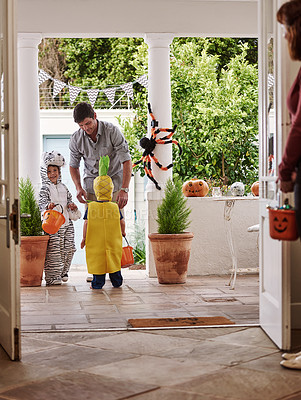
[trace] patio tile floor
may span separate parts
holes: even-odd
[[[235,288],[231,289],[228,285],[229,276],[208,276],[188,277],[186,284],[170,285],[163,285],[158,283],[157,279],[147,277],[145,270],[133,270],[123,269],[124,282],[121,288],[113,288],[108,279],[102,290],[90,290],[90,284],[86,282],[87,273],[85,266],[73,265],[71,269],[69,281],[60,286],[46,287],[44,283],[39,287],[21,287],[21,321],[22,331],[67,330],[122,329],[128,329],[128,319],[133,318],[223,316],[238,324],[259,324],[258,274],[238,275]]]

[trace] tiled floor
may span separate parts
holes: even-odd
[[[109,281],[102,292],[93,292],[85,281],[85,272],[73,269],[69,283],[63,287],[47,288],[22,288],[22,315],[23,325],[21,362],[11,362],[0,347],[0,400],[103,400],[131,399],[136,400],[293,400],[301,399],[301,371],[283,369],[280,365],[281,353],[258,326],[247,326],[209,327],[181,329],[126,330],[127,318],[140,316],[213,315],[224,315],[238,323],[249,322],[258,323],[258,276],[239,276],[234,291],[225,286],[228,277],[189,278],[186,285],[165,286],[158,285],[155,279],[146,279],[144,271],[124,271],[125,281],[123,289],[112,289]]]
[[[235,400],[301,400],[301,386],[300,371],[283,369],[280,365],[281,353],[259,327],[230,327],[154,330],[71,332],[30,332],[22,334],[23,357],[21,362],[11,362],[0,348],[0,400],[74,400],[115,400],[119,399],[148,400],[216,400],[228,399]]]
[[[121,288],[113,288],[109,280],[102,290],[90,290],[90,284],[86,282],[87,273],[85,267],[79,266],[73,266],[69,281],[61,286],[21,287],[21,301],[22,331],[102,329],[115,328],[124,329],[128,327],[128,319],[133,318],[170,317],[190,317],[223,316],[238,324],[258,324],[259,320],[258,293],[258,275],[238,275],[234,291],[228,286],[229,276],[217,276],[189,277],[186,284],[170,285],[160,285],[156,278],[148,278],[144,270],[135,270],[123,269],[124,283]]]

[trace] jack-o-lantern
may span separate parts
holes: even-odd
[[[271,238],[281,240],[290,240],[288,241],[296,240],[298,237],[296,222],[295,212],[294,210],[276,209],[269,209],[269,220],[270,234]]]
[[[251,187],[251,191],[254,196],[259,196],[259,181],[257,181],[253,183]]]
[[[208,184],[203,180],[195,178],[191,179],[192,180],[187,181],[183,184],[182,189],[183,194],[187,197],[204,197],[208,194],[209,190]]]
[[[53,209],[46,209],[43,214],[42,229],[47,233],[51,234],[55,234],[65,222],[65,218],[62,213],[59,212]]]

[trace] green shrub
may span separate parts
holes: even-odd
[[[35,196],[34,188],[29,178],[26,179],[20,178],[19,190],[20,202],[20,214],[29,214],[32,216],[29,218],[21,218],[20,226],[21,236],[39,236],[43,234],[41,216],[37,202]]]
[[[164,197],[162,201],[159,205],[157,209],[157,213],[158,233],[163,234],[176,234],[183,233],[189,226],[191,222],[189,218],[191,210],[187,205],[187,200],[184,196],[182,192],[182,186],[180,181],[173,182],[170,178],[166,184]]]

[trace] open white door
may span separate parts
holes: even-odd
[[[0,0],[0,71],[1,75],[0,90],[1,127],[0,136],[0,252],[1,256],[0,267],[0,343],[11,359],[16,360],[20,359],[20,286],[18,265],[19,245],[19,232],[18,179],[17,175],[18,167],[17,161],[18,157],[17,128],[16,61],[16,41],[14,17],[14,0]]]
[[[286,57],[282,56],[287,53],[286,44],[282,37],[279,25],[276,20],[277,11],[283,1],[279,0],[259,0],[259,118],[260,140],[260,267],[260,325],[279,348],[285,350],[289,350],[291,345],[290,326],[290,293],[289,242],[279,241],[270,238],[269,231],[269,218],[267,205],[275,206],[283,203],[283,196],[276,184],[279,163],[281,159],[283,145],[285,141],[288,118],[286,107],[286,97],[288,82],[286,75]]]

